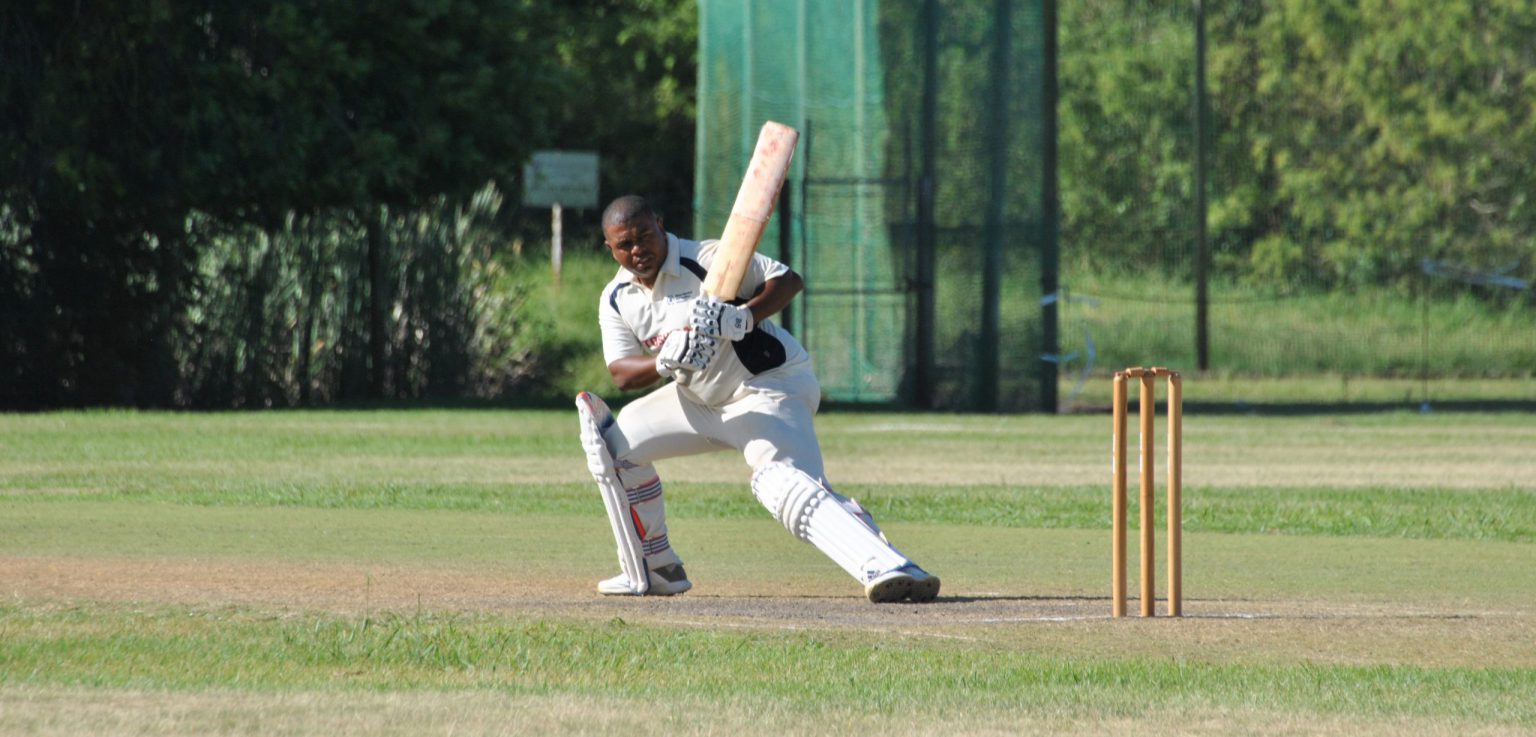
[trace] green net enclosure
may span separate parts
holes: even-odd
[[[760,126],[769,119],[800,129],[801,141],[777,211],[759,249],[789,264],[805,277],[808,289],[781,319],[812,352],[825,393],[831,400],[979,411],[1054,409],[1057,379],[1052,314],[1055,302],[1054,129],[1051,2],[1018,0],[701,0],[695,234],[709,238],[722,232]]]
[[[1413,1],[1393,4],[1204,2],[1148,3],[1137,0],[1083,0],[1060,4],[1058,79],[1062,259],[1060,301],[1063,410],[1101,407],[1110,370],[1153,363],[1202,372],[1188,395],[1197,402],[1236,409],[1260,403],[1288,405],[1476,406],[1536,400],[1536,291],[1536,211],[1526,202],[1536,180],[1536,108],[1529,103],[1536,86],[1536,19],[1527,6]]]

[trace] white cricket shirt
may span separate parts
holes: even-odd
[[[667,254],[653,287],[648,289],[634,280],[634,276],[622,267],[604,289],[598,309],[606,364],[635,355],[655,355],[669,332],[689,326],[693,301],[700,295],[702,282],[718,248],[719,240],[691,241],[667,233]],[[810,370],[809,355],[793,336],[770,320],[762,320],[744,339],[723,346],[711,369],[686,386],[679,386],[679,392],[702,405],[718,406],[746,396],[751,390],[744,384],[754,377],[771,372]],[[748,300],[769,280],[789,272],[789,267],[761,254],[755,255],[738,291],[737,299]]]

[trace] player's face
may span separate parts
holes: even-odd
[[[604,227],[605,242],[616,261],[627,270],[634,274],[641,283],[647,286],[653,285],[667,255],[667,240],[659,219],[647,214],[640,214],[631,218],[627,223]]]

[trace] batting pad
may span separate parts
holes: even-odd
[[[848,507],[845,499],[788,463],[779,462],[763,466],[754,475],[751,488],[759,500],[795,537],[810,543],[861,583],[866,584],[883,574],[912,562],[887,543],[879,531]]]
[[[580,423],[580,439],[588,458],[588,465],[598,486],[617,545],[617,552],[622,573],[636,595],[643,595],[649,590],[650,582],[641,537],[634,525],[630,510],[630,498],[619,478],[612,455],[603,437],[603,431],[615,422],[609,407],[598,396],[582,391],[575,397]]]

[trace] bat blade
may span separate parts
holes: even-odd
[[[703,283],[703,293],[725,300],[735,299],[775,206],[798,141],[798,133],[794,128],[769,120],[764,124],[713,261]]]

